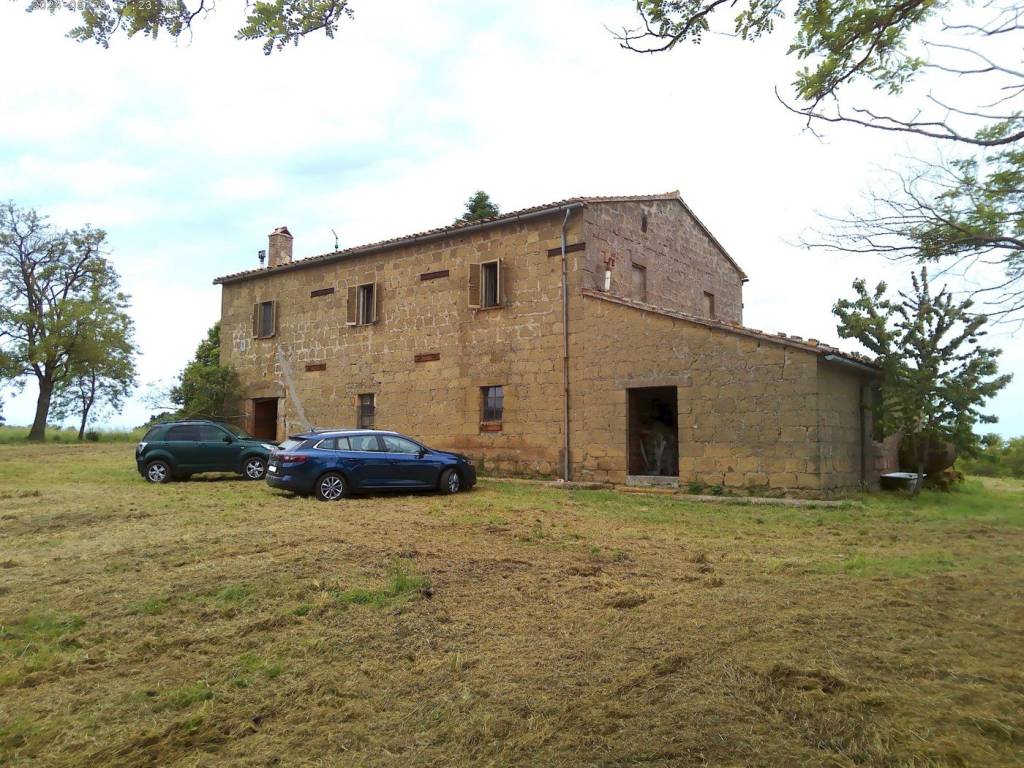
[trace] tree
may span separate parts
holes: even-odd
[[[206,337],[198,346],[193,360],[189,362],[179,375],[177,383],[170,389],[169,399],[177,409],[176,416],[180,418],[205,418],[219,420],[238,419],[243,392],[237,372],[231,366],[220,366],[220,321],[209,329]]]
[[[910,171],[900,174],[894,190],[872,192],[867,212],[851,212],[843,217],[827,217],[830,228],[806,243],[848,253],[876,253],[894,260],[938,264],[945,273],[961,275],[971,280],[970,293],[992,319],[1019,320],[1024,309],[1024,146],[991,148],[979,153],[936,163],[920,163]],[[1024,119],[993,125],[992,131],[1004,135],[1017,123],[1024,125]]]
[[[997,434],[987,434],[981,440],[981,451],[975,456],[970,458],[962,463],[963,470],[971,474],[989,476],[996,476],[1024,478],[1024,436],[1008,439],[1004,439]]]
[[[963,1],[951,10],[965,14],[963,21],[941,21],[937,28],[927,28],[930,39],[919,38],[939,10],[948,10],[951,6],[931,0],[843,0],[826,4],[795,1],[792,10],[796,33],[787,52],[806,64],[796,73],[793,85],[799,105],[790,107],[809,121],[842,122],[878,129],[985,146],[1012,144],[1024,137],[1024,125],[1003,136],[977,136],[977,127],[1014,116],[957,107],[931,92],[901,115],[884,113],[872,107],[844,107],[840,97],[857,80],[867,81],[874,91],[900,98],[909,84],[922,73],[944,73],[971,80],[980,91],[995,91],[1001,98],[991,108],[1024,94],[1024,73],[993,60],[985,49],[1002,49],[1002,41],[1024,31],[1019,8],[998,5],[996,0],[974,5]],[[754,41],[774,31],[776,23],[787,15],[783,0],[641,0],[636,4],[643,27],[623,30],[616,36],[623,48],[640,53],[662,53],[687,40],[699,45],[705,32],[725,29],[744,40]],[[712,30],[724,11],[740,4],[740,12]],[[964,38],[980,42],[981,50],[960,44]]]
[[[478,190],[465,202],[465,213],[454,221],[457,224],[471,222],[498,216],[500,212],[498,205],[492,202],[488,194],[482,190]]]
[[[794,2],[792,12],[796,30],[788,52],[803,64],[793,82],[795,105],[775,91],[783,105],[805,118],[809,128],[838,123],[923,137],[960,148],[962,156],[909,163],[894,194],[869,195],[870,213],[827,219],[836,229],[808,243],[955,269],[986,262],[999,267],[975,286],[971,294],[992,309],[989,316],[1007,318],[1024,314],[1024,210],[1022,203],[1024,120],[1024,69],[1002,61],[1021,51],[1024,21],[1019,6],[985,2],[938,3],[933,0],[842,0],[830,3]],[[644,53],[666,52],[685,40],[700,44],[705,32],[726,28],[746,41],[772,33],[787,9],[782,0],[745,0],[736,15],[723,20],[721,14],[737,5],[723,0],[640,0],[637,4],[642,26],[617,35],[622,47]],[[944,89],[955,89],[955,95],[943,96]],[[966,93],[975,103],[962,103]]]
[[[108,49],[112,37],[119,32],[130,38],[138,34],[155,39],[162,33],[176,39],[192,34],[194,24],[204,19],[215,10],[215,3],[210,0],[91,0],[83,3],[70,3],[70,10],[79,10],[80,24],[69,31],[68,36],[80,42],[91,40]],[[347,0],[245,0],[245,23],[236,34],[236,40],[262,40],[265,55],[291,44],[297,45],[306,35],[321,31],[329,38],[333,38],[341,19],[353,16]],[[26,8],[29,12],[47,10],[52,14],[69,9],[69,3],[52,0],[30,0]]]
[[[884,434],[900,432],[911,442],[918,470],[913,493],[920,491],[929,445],[945,441],[952,443],[960,454],[973,455],[979,446],[973,427],[978,423],[994,423],[997,418],[980,413],[986,401],[1011,381],[1011,376],[998,374],[997,360],[1001,351],[979,346],[987,316],[971,314],[972,300],[955,301],[945,286],[933,297],[925,267],[912,277],[912,291],[899,294],[899,302],[886,298],[887,286],[881,282],[871,293],[863,280],[854,281],[856,300],[840,299],[832,310],[839,319],[838,329],[840,337],[855,339],[871,351],[882,370],[881,399],[876,417]]]
[[[105,413],[119,410],[124,400],[129,397],[136,384],[136,368],[134,359],[133,322],[126,313],[120,312],[108,318],[88,347],[82,351],[81,357],[71,368],[67,379],[55,389],[51,407],[53,417],[60,420],[75,414],[79,419],[78,439],[83,440],[88,423]]]
[[[66,383],[79,364],[100,354],[104,340],[111,342],[110,326],[116,327],[128,307],[128,297],[119,290],[119,275],[101,251],[106,237],[104,231],[87,227],[72,231],[58,231],[33,210],[22,210],[11,202],[0,206],[0,350],[9,363],[11,377],[18,383],[34,376],[38,387],[37,405],[29,440],[43,440],[53,394]],[[117,342],[131,346],[130,337]]]

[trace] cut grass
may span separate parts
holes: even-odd
[[[735,765],[886,766],[1021,765],[1024,726],[1024,677],[1018,664],[1024,627],[1024,484],[970,481],[960,493],[864,497],[839,508],[748,507],[606,491],[560,491],[536,485],[487,481],[470,494],[358,497],[331,506],[270,491],[265,485],[218,478],[150,487],[137,477],[129,444],[0,446],[0,765],[97,765],[618,766]]]

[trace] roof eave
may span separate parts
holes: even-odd
[[[219,277],[213,280],[214,285],[231,283],[320,264],[331,263],[349,258],[385,251],[400,247],[434,240],[552,215],[585,207],[587,203],[582,200],[564,202],[538,210],[497,217],[471,224],[431,231],[393,240],[383,241],[342,251],[337,251],[307,258],[271,268],[260,269]]]

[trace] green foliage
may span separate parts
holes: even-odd
[[[979,422],[990,423],[997,419],[980,412],[986,401],[1011,381],[1009,375],[998,375],[997,359],[1001,351],[978,346],[987,317],[971,314],[972,300],[956,302],[944,287],[933,297],[925,267],[918,275],[912,275],[912,292],[899,294],[900,301],[888,300],[886,284],[880,283],[872,293],[861,279],[853,283],[857,298],[838,300],[833,310],[839,319],[839,336],[855,339],[869,349],[882,369],[881,398],[876,418],[884,434],[899,432],[912,441],[921,464],[929,444],[949,440],[960,453],[969,454],[976,450],[977,438],[972,428]]]
[[[204,18],[215,6],[207,0],[91,0],[77,4],[81,23],[68,32],[68,36],[81,42],[92,40],[105,48],[109,47],[112,36],[119,32],[130,38],[138,34],[155,39],[163,33],[177,39],[192,32],[193,23]],[[347,0],[278,0],[267,2],[249,0],[246,4],[245,23],[235,36],[241,40],[263,40],[264,53],[269,54],[275,49],[280,50],[290,43],[296,45],[305,35],[321,30],[332,39],[340,19],[353,16]],[[29,0],[27,11],[47,10],[51,13],[67,10],[67,3],[50,0]]]
[[[465,203],[465,213],[460,217],[455,220],[455,224],[470,222],[494,217],[500,215],[500,210],[497,204],[492,201],[487,193],[481,190],[477,190]]]
[[[910,133],[973,148],[978,153],[943,159],[936,163],[916,163],[902,174],[896,193],[872,195],[869,214],[829,220],[837,229],[813,245],[854,253],[880,253],[891,258],[967,269],[979,261],[1002,265],[1005,275],[975,289],[995,318],[1024,312],[1024,109],[1024,74],[1016,63],[999,61],[1021,47],[1024,30],[1017,5],[947,3],[936,0],[833,0],[784,4],[778,0],[741,0],[737,5],[718,0],[639,0],[637,7],[645,25],[618,35],[623,47],[646,52],[666,51],[685,39],[697,43],[717,19],[719,29],[751,41],[774,31],[776,22],[789,12],[795,29],[787,52],[799,62],[792,88],[799,103],[789,108],[807,118],[809,127],[831,123],[845,123],[889,132]],[[908,82],[928,79],[927,95],[912,103]],[[938,89],[949,85],[951,75],[962,85],[956,93],[945,96]],[[933,25],[940,11],[954,15]]]
[[[1024,436],[1006,439],[996,434],[987,434],[981,440],[981,446],[975,455],[958,462],[958,466],[968,474],[995,477],[1007,477],[1024,478]]]
[[[263,52],[268,55],[275,49],[280,50],[290,43],[296,45],[305,35],[322,29],[328,38],[333,38],[339,21],[344,16],[353,16],[346,0],[275,0],[275,2],[255,2],[250,5],[246,23],[236,35],[236,39],[249,40],[263,40]]]
[[[798,71],[794,85],[800,98],[809,102],[818,102],[834,93],[840,85],[860,77],[891,93],[899,93],[910,78],[921,69],[923,61],[905,54],[908,34],[928,19],[942,5],[932,0],[913,0],[907,3],[896,0],[836,0],[826,3],[794,2],[793,15],[796,31],[788,51],[800,60],[814,62]],[[719,6],[726,5],[720,0],[638,0],[638,9],[645,18],[647,31],[623,37],[625,42],[651,46],[641,50],[665,50],[685,40],[700,44],[705,32],[709,31]],[[755,40],[774,31],[776,23],[786,15],[783,4],[777,0],[747,0],[723,27],[731,26],[731,32],[745,40]]]
[[[220,365],[220,321],[209,329],[207,336],[198,346],[193,360],[188,363],[179,376],[178,383],[171,388],[169,398],[178,409],[174,416],[181,418],[206,418],[218,420],[230,420],[238,417],[243,393],[241,383],[237,373],[232,367]]]
[[[79,439],[86,435],[86,427],[97,419],[119,410],[136,385],[136,375],[134,335],[134,323],[125,311],[109,311],[100,320],[96,332],[80,350],[77,360],[70,366],[67,378],[56,385],[51,404],[51,418],[59,422],[70,416],[79,417]]]
[[[4,376],[17,382],[33,376],[39,387],[36,415],[30,439],[43,439],[53,396],[72,398],[71,390],[82,377],[97,374],[102,390],[110,380],[118,383],[103,396],[118,403],[134,383],[132,320],[127,316],[128,297],[120,291],[118,274],[102,252],[107,237],[103,231],[88,227],[74,231],[58,231],[32,209],[20,209],[11,201],[0,207],[0,361]]]
[[[96,442],[107,443],[118,443],[135,442],[141,439],[145,432],[144,427],[133,430],[93,430],[89,434],[96,437]],[[26,441],[30,431],[29,427],[19,426],[0,425],[0,445],[22,443]],[[48,430],[48,441],[62,443],[73,443],[79,440],[78,429],[54,427],[50,426]],[[92,437],[86,436],[87,440],[92,441]]]

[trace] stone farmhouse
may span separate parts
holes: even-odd
[[[255,435],[279,439],[308,425],[395,428],[432,445],[469,454],[488,472],[616,483],[685,483],[822,492],[858,487],[875,481],[869,404],[877,371],[865,361],[812,339],[763,332],[742,326],[744,271],[675,192],[649,196],[576,198],[307,258],[293,259],[293,236],[282,226],[269,235],[267,265],[216,279],[222,287],[222,362],[236,367],[246,391],[244,426]]]

